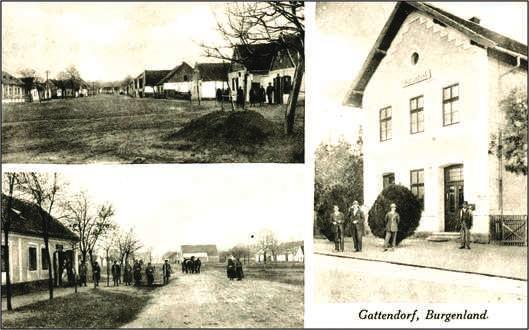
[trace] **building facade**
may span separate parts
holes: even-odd
[[[25,84],[19,79],[4,71],[2,71],[2,103],[20,103],[26,101],[26,97]]]
[[[219,261],[219,256],[218,251],[216,245],[181,245],[181,253],[182,259],[190,259],[193,255],[195,258],[200,258],[201,262],[205,262],[218,263]]]
[[[456,232],[458,211],[465,200],[474,207],[474,225],[472,230],[474,239],[485,242],[490,241],[490,216],[500,214],[527,215],[527,189],[526,178],[505,171],[499,164],[498,158],[488,152],[490,143],[504,122],[499,103],[516,87],[526,88],[527,74],[527,46],[488,30],[480,25],[478,19],[465,20],[423,3],[404,2],[397,4],[348,95],[345,103],[361,108],[364,113],[364,197],[366,205],[371,206],[385,185],[394,183],[408,186],[424,205],[418,232]],[[503,181],[503,189],[500,188],[499,180]]]
[[[172,70],[163,78],[157,83],[157,91],[162,97],[169,98],[177,98],[190,93],[191,89],[192,79],[194,71],[192,67],[185,62],[183,62]]]
[[[192,100],[203,99],[215,99],[218,89],[224,90],[228,88],[228,75],[230,64],[228,63],[196,63],[194,68],[192,84]]]
[[[9,267],[11,283],[15,284],[42,281],[48,280],[49,268],[46,262],[42,220],[38,214],[38,206],[32,203],[14,198],[11,210],[11,229],[9,233]],[[49,250],[52,267],[52,275],[57,286],[61,274],[65,266],[70,264],[78,270],[78,255],[73,251],[78,240],[77,236],[54,218],[48,215]],[[6,251],[6,243],[2,229],[1,248],[1,255],[2,285],[6,284],[6,267],[4,259]],[[2,193],[2,219],[7,213],[7,197]],[[4,229],[4,220],[2,225]]]

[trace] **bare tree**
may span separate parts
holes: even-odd
[[[68,227],[79,236],[79,250],[81,254],[81,262],[85,264],[87,255],[90,257],[90,264],[93,265],[93,251],[99,239],[103,235],[114,226],[112,219],[115,213],[111,204],[105,204],[101,205],[94,211],[88,199],[86,192],[81,192],[72,199],[63,204],[66,213],[65,218]]]
[[[132,227],[130,230],[122,232],[117,241],[118,245],[118,249],[120,258],[120,264],[126,263],[128,261],[128,257],[132,255],[143,246],[140,241],[136,236]]]
[[[277,254],[279,250],[279,242],[274,233],[270,230],[263,230],[258,234],[257,248],[263,252],[264,258],[264,264],[266,264],[267,258],[267,254],[269,251],[276,262],[277,260]]]
[[[57,173],[26,172],[20,174],[20,189],[37,205],[38,212],[43,225],[43,236],[45,247],[45,259],[49,270],[48,273],[48,279],[49,295],[50,299],[53,299],[53,282],[52,267],[49,249],[49,235],[48,230],[49,226],[49,222],[52,217],[52,211],[56,201],[59,192],[63,186],[58,179]]]
[[[247,57],[251,57],[253,53],[251,45],[266,43],[274,44],[277,50],[288,50],[296,56],[295,71],[293,79],[293,86],[285,110],[285,131],[288,135],[293,133],[295,112],[304,73],[304,64],[305,60],[304,41],[305,30],[304,19],[304,1],[285,1],[279,2],[270,1],[266,2],[242,2],[228,5],[226,11],[226,21],[217,23],[217,28],[224,40],[224,46],[202,45],[206,56],[237,62],[244,65],[249,58],[236,57],[235,50],[241,47],[246,48]],[[247,86],[245,82],[244,87],[244,95],[246,95]]]
[[[18,174],[13,172],[3,174],[3,186],[7,187],[7,191],[6,198],[7,196],[6,208],[2,207],[2,229],[4,232],[4,243],[5,249],[3,252],[4,264],[6,275],[6,287],[7,309],[11,311],[12,309],[12,290],[10,268],[10,261],[9,257],[10,253],[9,246],[9,233],[11,229],[11,222],[13,211],[13,195],[15,186],[18,182]]]
[[[69,65],[65,70],[61,72],[57,75],[58,79],[60,79],[65,80],[70,79],[77,82],[81,81],[81,77],[80,73],[76,67],[75,65]]]
[[[104,256],[105,257],[101,256],[101,265],[104,259],[106,261],[107,275],[107,286],[111,285],[110,284],[110,260],[113,258],[118,259],[119,257],[118,247],[119,229],[117,226],[113,226],[113,227],[104,233],[101,238],[97,244],[103,252]]]
[[[238,245],[229,250],[229,253],[235,257],[236,258],[243,258],[243,260],[247,263],[249,262],[250,252],[250,248],[246,246],[242,245]]]
[[[18,73],[20,77],[25,78],[34,78],[34,80],[40,80],[40,78],[37,73],[36,70],[28,68],[24,68],[20,70],[19,69]]]

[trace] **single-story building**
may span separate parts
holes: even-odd
[[[8,72],[2,71],[2,103],[19,103],[26,102],[26,95],[25,86],[24,82],[10,74]]]
[[[6,266],[5,261],[6,243],[9,247],[9,267],[11,283],[15,284],[44,281],[48,279],[49,268],[45,256],[45,248],[43,236],[43,222],[40,217],[38,205],[15,197],[11,208],[7,211],[8,196],[2,193],[2,220],[1,257],[2,285],[6,284]],[[78,270],[78,257],[72,248],[78,243],[78,236],[49,214],[45,212],[48,221],[49,249],[52,266],[52,273],[57,286],[60,281],[60,275],[65,265],[70,264]],[[8,242],[4,242],[4,231],[6,218],[9,211],[11,218],[11,225]]]
[[[208,244],[210,245],[182,245],[181,248],[182,259],[186,258],[188,259],[192,257],[199,258],[203,262],[219,262],[219,256],[218,251],[216,245]]]
[[[194,69],[192,84],[192,100],[203,99],[216,99],[217,91],[219,89],[224,92],[229,87],[228,82],[228,74],[230,67],[230,63],[196,63]]]
[[[158,97],[173,98],[180,98],[185,97],[190,94],[191,88],[191,83],[193,76],[193,69],[190,65],[183,61],[180,65],[178,65],[157,83],[156,90]]]
[[[156,92],[157,92],[156,87],[159,81],[171,72],[171,70],[145,70],[137,76],[134,80],[134,96],[143,98],[144,97],[154,97]]]

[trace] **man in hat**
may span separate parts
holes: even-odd
[[[344,252],[344,228],[345,218],[343,213],[339,209],[338,205],[334,205],[333,212],[331,216],[331,220],[333,228],[335,235],[335,251]]]
[[[111,268],[112,278],[113,276],[113,282],[114,286],[119,286],[121,274],[121,268],[119,264],[118,265],[116,260],[115,260]]]
[[[163,279],[164,286],[166,284],[168,284],[170,275],[171,275],[172,271],[171,267],[167,259],[166,259],[162,267]]]
[[[390,211],[386,214],[385,218],[386,226],[386,232],[384,244],[384,251],[387,251],[391,244],[391,250],[395,249],[396,243],[396,238],[398,230],[398,226],[400,221],[400,217],[396,210],[396,203],[391,203],[390,207]]]
[[[468,202],[465,200],[460,211],[459,218],[460,225],[461,229],[461,244],[460,249],[470,249],[470,230],[473,224],[473,215],[471,210],[470,210]]]
[[[362,249],[362,239],[364,230],[364,226],[365,216],[362,210],[360,209],[358,201],[354,200],[350,212],[350,220],[354,245],[355,252],[360,252]]]

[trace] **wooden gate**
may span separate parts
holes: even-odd
[[[490,227],[491,239],[492,241],[496,241],[506,245],[527,245],[527,215],[490,215],[491,222],[490,220],[491,229]]]

